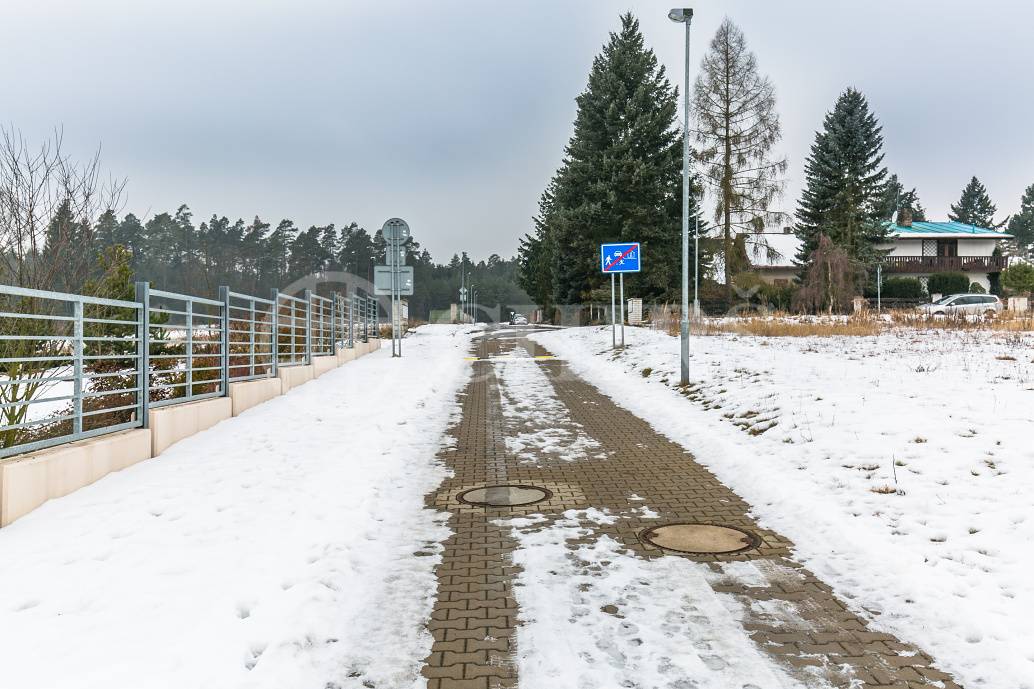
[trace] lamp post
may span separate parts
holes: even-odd
[[[469,288],[468,309],[470,313],[472,323],[476,322],[475,317],[475,311],[474,307],[475,299],[476,292],[474,283],[470,283]]]
[[[681,368],[680,383],[686,386],[689,382],[689,262],[688,258],[689,236],[689,160],[690,152],[688,138],[689,105],[690,31],[693,12],[692,8],[676,8],[669,11],[668,16],[672,21],[685,24],[685,53],[684,98],[682,218],[682,279],[680,332]]]
[[[475,288],[472,292],[472,320],[476,325],[477,319],[476,315],[477,307],[477,300],[478,292]]]

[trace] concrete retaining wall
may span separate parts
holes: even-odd
[[[281,378],[277,377],[234,383],[229,384],[229,392],[232,403],[232,415],[237,416],[246,410],[280,395],[283,391]]]
[[[232,417],[232,400],[228,397],[221,397],[186,403],[172,405],[150,410],[148,423],[152,438],[152,456],[156,456],[176,442],[213,426],[218,422]]]
[[[0,526],[5,526],[51,499],[66,495],[97,480],[110,472],[122,469],[151,456],[151,432],[146,429],[133,429],[42,450],[9,459],[0,463]]]
[[[312,357],[313,376],[314,378],[318,377],[335,368],[339,365],[336,356],[332,355],[328,355],[324,356]]]
[[[338,349],[337,356],[338,365],[342,365],[354,360],[357,356],[356,350],[353,348]]]
[[[278,376],[282,383],[282,393],[285,394],[293,388],[310,381],[314,378],[313,371],[313,366],[311,365],[298,365],[278,368]]]
[[[51,499],[66,495],[95,481],[110,473],[157,455],[175,443],[307,382],[331,369],[379,349],[381,341],[372,339],[369,343],[355,342],[354,349],[340,349],[336,356],[314,357],[311,365],[278,368],[278,377],[230,384],[228,397],[214,398],[150,409],[148,417],[149,428],[123,431],[33,452],[0,461],[0,526],[5,526]]]

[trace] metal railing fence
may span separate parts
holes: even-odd
[[[299,298],[277,292],[274,297],[276,301],[276,336],[274,340],[277,356],[277,365],[281,367],[310,364],[311,360],[310,351],[310,303],[308,290],[303,298]]]
[[[332,299],[311,293],[309,300],[311,342],[310,351],[311,356],[331,355],[336,354],[334,336],[334,311]]]
[[[146,282],[139,282],[134,299],[111,299],[0,285],[0,458],[118,431],[148,426],[148,409],[228,395],[230,383],[277,376],[278,367],[311,364],[313,356],[335,355],[337,347],[353,347],[356,340],[377,336],[377,302],[359,294],[324,297],[309,292],[297,297],[274,290],[267,298],[238,293],[222,286],[217,300],[154,289]]]
[[[141,426],[139,412],[142,386],[140,342],[144,336],[145,311],[140,303],[0,285],[0,457],[40,449],[105,433]]]
[[[229,350],[228,371],[228,381],[233,382],[259,379],[276,376],[276,358],[274,354],[275,314],[275,301],[233,292],[224,288],[222,295],[228,317]]]
[[[224,361],[227,350],[225,335],[225,302],[159,290],[147,289],[147,348],[149,407],[156,407],[226,395]]]
[[[340,294],[334,293],[333,298],[335,317],[334,339],[337,347],[342,348],[354,348],[354,317],[352,308],[353,299]]]

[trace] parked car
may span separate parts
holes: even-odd
[[[929,315],[950,315],[954,314],[969,315],[978,315],[995,316],[1004,309],[998,296],[985,294],[955,294],[943,297],[931,303],[919,306],[918,310],[922,313]]]
[[[513,325],[528,325],[528,319],[524,315],[520,314],[513,314],[511,321]]]

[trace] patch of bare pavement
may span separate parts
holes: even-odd
[[[429,626],[435,643],[422,671],[431,689],[518,687],[672,687],[835,687],[954,688],[959,686],[916,646],[872,628],[792,556],[793,543],[754,522],[749,506],[680,447],[652,430],[646,422],[621,408],[515,329],[486,332],[470,355],[475,374],[462,395],[462,417],[451,430],[454,442],[440,455],[455,474],[427,499],[429,505],[450,511],[452,534],[437,572],[440,590]]]

